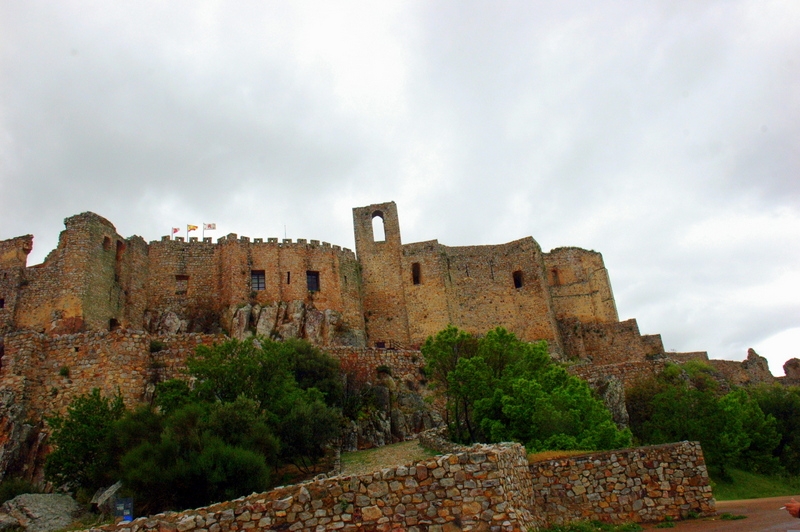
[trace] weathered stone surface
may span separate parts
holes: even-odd
[[[65,495],[45,494],[24,494],[4,503],[0,508],[0,514],[5,514],[16,520],[22,528],[29,532],[49,532],[64,528],[71,524],[80,511],[79,505],[70,497]]]
[[[233,316],[230,328],[230,336],[241,341],[251,335],[251,333],[249,329],[252,306],[248,304],[236,309]]]

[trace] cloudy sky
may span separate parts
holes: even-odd
[[[642,333],[661,333],[667,350],[707,350],[713,358],[743,359],[749,346],[768,358],[773,373],[781,376],[784,360],[800,356],[800,6],[796,0],[488,2],[250,2],[182,1],[49,2],[6,0],[0,3],[0,240],[30,233],[36,236],[29,264],[39,263],[55,245],[65,217],[88,210],[109,218],[121,234],[157,240],[172,228],[215,221],[214,238],[231,232],[252,237],[314,238],[353,248],[351,208],[391,200],[398,202],[403,242],[437,239],[445,245],[497,244],[532,235],[545,250],[573,245],[603,252],[622,319],[637,317]]]

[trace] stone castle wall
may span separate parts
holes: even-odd
[[[366,312],[366,329],[369,345],[396,347],[418,347],[429,336],[451,324],[473,333],[482,333],[501,325],[525,340],[547,340],[552,352],[561,354],[564,350],[557,320],[570,318],[589,323],[616,323],[618,319],[608,274],[599,253],[573,248],[560,248],[544,254],[535,239],[528,237],[502,245],[449,247],[435,241],[402,244],[396,205],[390,202],[353,209],[357,256],[363,268],[363,299]],[[376,237],[373,225],[383,223],[384,234]]]
[[[182,375],[186,360],[199,344],[209,345],[224,340],[224,336],[196,334],[157,336],[142,332],[119,329],[111,332],[106,331],[54,336],[31,332],[18,332],[6,336],[4,352],[0,366],[0,388],[12,392],[19,404],[25,405],[29,419],[35,421],[57,413],[64,413],[72,400],[97,388],[108,397],[120,394],[129,408],[147,400],[154,384],[158,381]],[[160,342],[159,351],[151,352],[151,341]]]
[[[270,238],[253,240],[232,234],[213,244],[210,238],[203,241],[166,238],[148,245],[140,237],[122,238],[109,221],[93,213],[84,213],[66,219],[58,246],[41,265],[25,267],[32,244],[32,236],[0,241],[0,335],[16,330],[30,330],[51,334],[68,334],[85,331],[112,330],[118,327],[163,331],[165,318],[179,324],[165,332],[216,332],[230,329],[225,319],[232,309],[245,305],[300,301],[310,309],[335,312],[342,327],[358,331],[364,329],[359,265],[353,252],[324,242]],[[315,276],[315,286],[310,285],[309,276]],[[363,341],[363,333],[351,336]]]
[[[613,323],[619,320],[609,278],[600,253],[573,247],[563,247],[554,249],[544,255],[545,265],[551,292],[554,312],[557,319],[575,318],[583,322]]]

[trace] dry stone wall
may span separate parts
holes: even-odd
[[[704,516],[715,514],[715,504],[701,448],[699,442],[681,442],[672,444],[606,452],[534,463],[530,466],[535,502],[548,524],[562,524],[574,520],[590,519],[611,522],[643,522],[664,520],[666,516],[676,519],[686,518],[691,513]]]
[[[452,532],[463,530],[525,531],[540,524],[540,519],[527,507],[531,497],[531,484],[524,449],[518,444],[501,446],[479,446],[464,452],[432,458],[415,464],[387,468],[369,475],[355,476],[339,476],[276,489],[269,492],[186,512],[163,514],[102,528],[107,531],[134,532],[154,531],[165,532],[227,532],[249,530],[360,530],[389,531],[394,530]]]
[[[661,521],[667,517],[684,518],[691,512],[701,515],[715,514],[715,505],[699,444],[693,441],[675,444],[607,452],[529,464],[523,447],[518,444],[477,445],[472,447],[454,446],[450,453],[413,464],[387,468],[367,475],[324,478],[198,509],[139,518],[131,522],[101,527],[106,532],[224,532],[250,530],[294,530],[457,531],[462,530],[523,531],[575,520],[594,519],[606,522]],[[424,441],[434,445],[441,443],[441,433],[433,430]]]

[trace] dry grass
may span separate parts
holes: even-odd
[[[532,464],[536,462],[546,461],[588,454],[592,453],[594,451],[582,450],[555,450],[553,451],[546,451],[528,454],[528,463]]]

